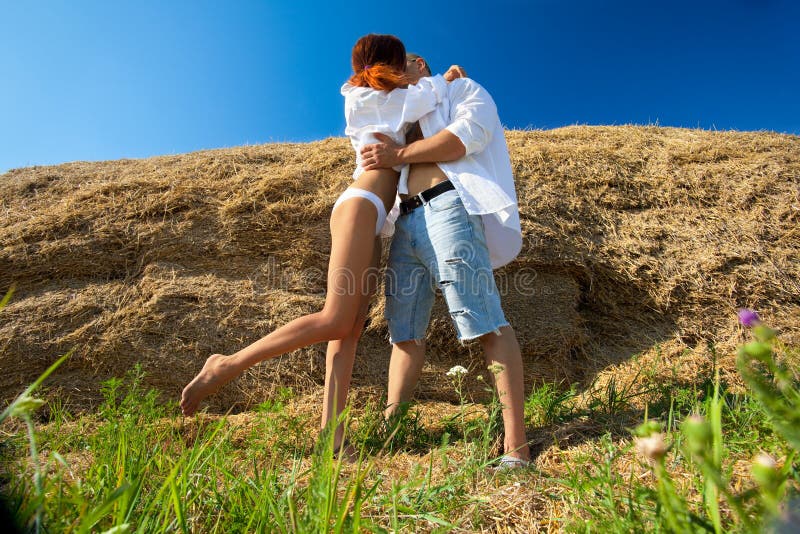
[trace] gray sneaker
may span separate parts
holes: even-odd
[[[527,460],[521,459],[513,456],[507,455],[503,455],[498,461],[498,465],[494,467],[495,471],[503,471],[513,469],[517,469],[526,468],[530,466],[531,462]]]

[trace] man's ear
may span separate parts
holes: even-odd
[[[421,75],[425,76],[429,76],[432,74],[424,58],[419,57],[414,60]]]

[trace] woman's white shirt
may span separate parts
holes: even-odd
[[[397,143],[402,145],[406,144],[406,133],[410,126],[432,111],[447,96],[447,83],[441,75],[423,78],[415,85],[388,91],[381,91],[366,87],[358,87],[345,83],[340,90],[345,99],[346,134],[350,139],[356,154],[356,166],[352,178],[357,179],[363,172],[360,150],[365,145],[378,142],[373,134],[377,132],[388,136]],[[402,174],[398,186],[398,193],[407,194],[408,164],[394,168]]]

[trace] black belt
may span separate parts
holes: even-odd
[[[447,180],[421,192],[417,195],[406,200],[400,203],[400,214],[404,216],[434,198],[448,191],[455,189],[455,187],[451,181]]]

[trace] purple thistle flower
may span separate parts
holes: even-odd
[[[739,310],[738,313],[739,322],[744,326],[749,328],[754,326],[760,323],[760,318],[756,311],[749,309],[745,308]]]

